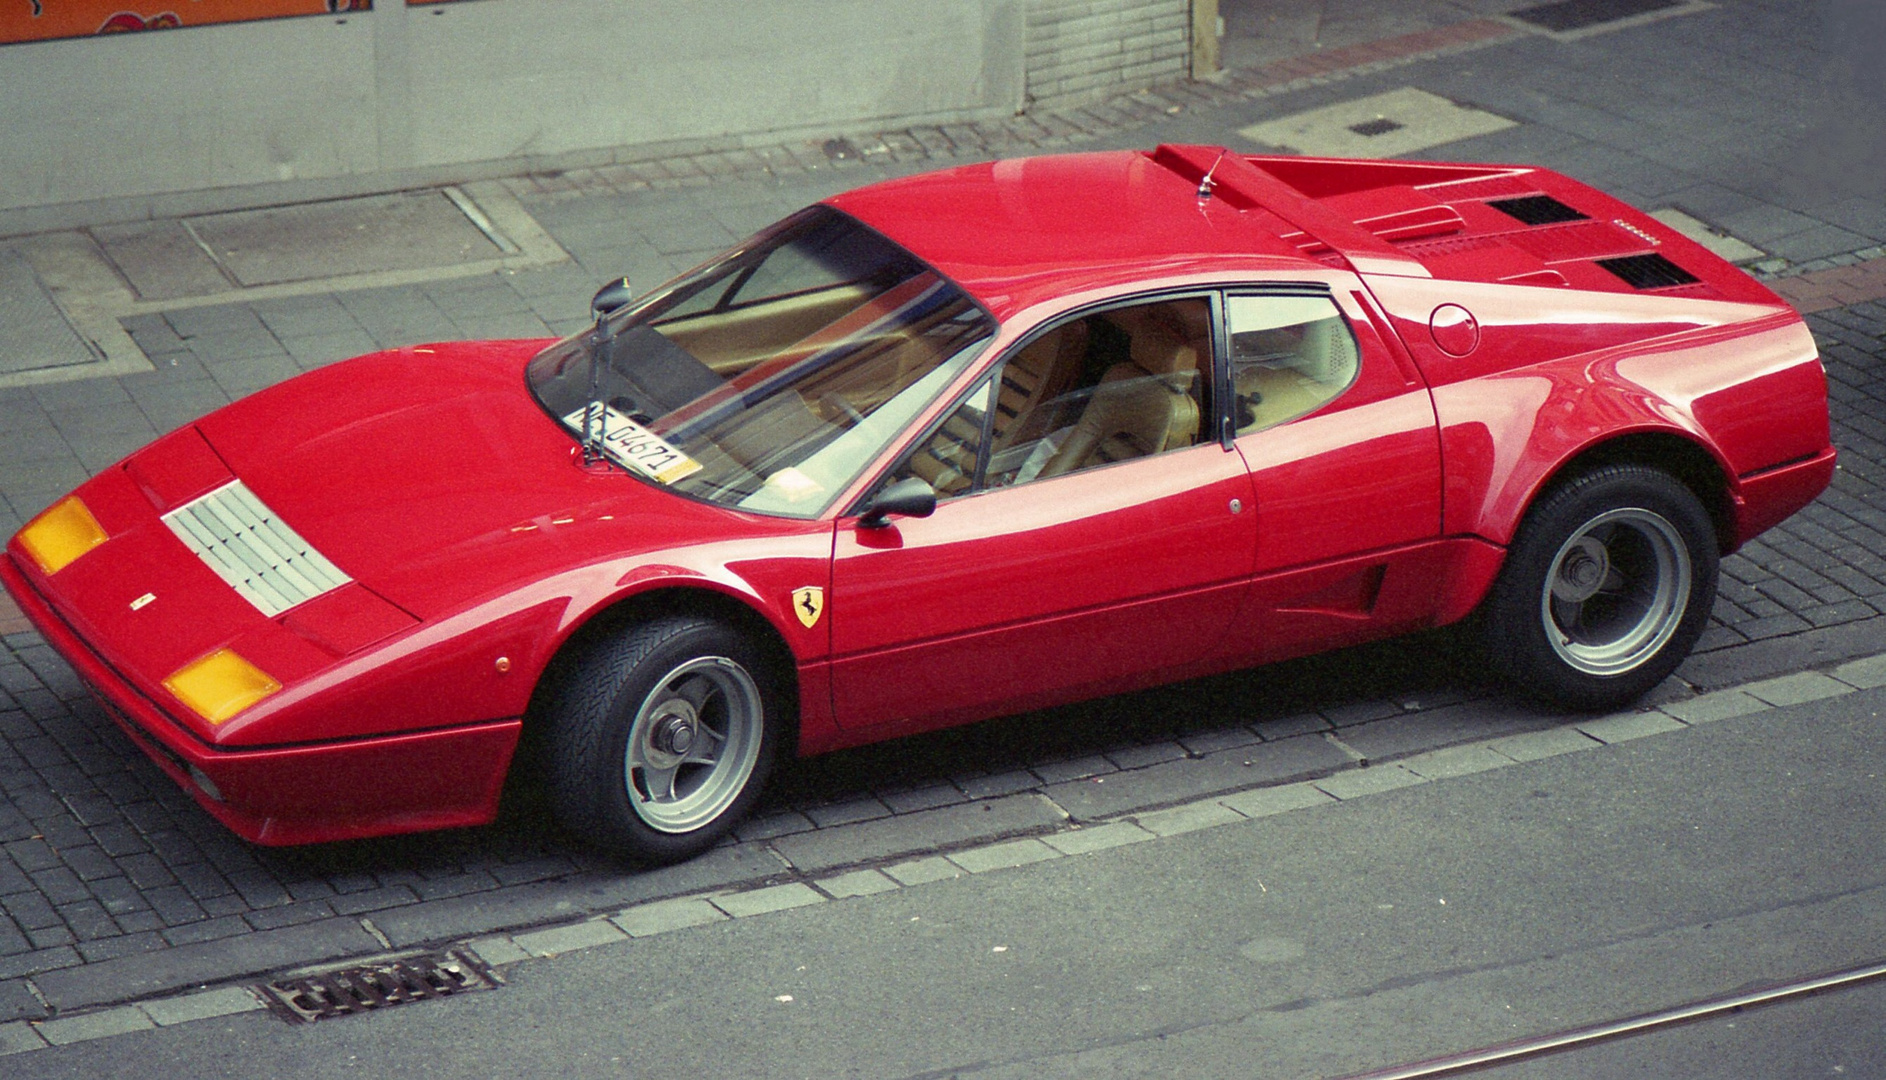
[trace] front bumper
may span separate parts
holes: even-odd
[[[388,736],[260,749],[222,750],[197,739],[120,676],[61,618],[9,556],[0,551],[0,580],[47,642],[69,662],[113,721],[158,765],[217,819],[243,838],[265,845],[288,845],[341,840],[487,823],[495,817],[500,790],[521,730],[521,719],[512,719]]]

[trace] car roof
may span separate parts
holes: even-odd
[[[1001,319],[1040,301],[1118,282],[1201,268],[1226,268],[1227,258],[1283,267],[1310,265],[1299,249],[1250,216],[1197,195],[1198,185],[1143,152],[1125,151],[1002,160],[960,167],[877,183],[826,200],[899,243],[964,287]]]

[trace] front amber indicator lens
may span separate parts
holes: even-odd
[[[75,496],[70,496],[42,513],[20,532],[19,538],[24,548],[48,575],[55,573],[106,540],[108,536],[81,500]]]
[[[281,684],[230,649],[223,647],[180,669],[164,680],[163,685],[185,704],[213,725],[225,722],[249,707],[282,689]]]

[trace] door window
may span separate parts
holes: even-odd
[[[1200,296],[1116,308],[1059,324],[1006,359],[993,377],[975,390],[913,454],[894,477],[920,476],[945,497],[984,489],[1011,486],[1192,446],[1208,433],[1211,344],[1210,302]]]
[[[1360,365],[1355,337],[1334,303],[1328,297],[1297,295],[1235,295],[1227,298],[1227,326],[1230,338],[1230,361],[1237,434],[1241,435],[1267,428],[1309,413],[1337,397],[1355,381]]]

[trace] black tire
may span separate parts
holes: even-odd
[[[1526,514],[1484,608],[1484,649],[1495,668],[1519,693],[1552,704],[1590,711],[1620,708],[1656,686],[1682,662],[1706,626],[1717,588],[1718,542],[1710,517],[1689,488],[1665,473],[1639,465],[1599,467],[1551,490]]]
[[[712,619],[677,615],[629,627],[594,642],[557,673],[545,713],[545,768],[554,812],[565,826],[598,846],[645,864],[684,861],[716,844],[748,813],[769,775],[780,739],[782,698],[765,655],[745,635]]]

